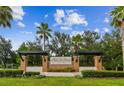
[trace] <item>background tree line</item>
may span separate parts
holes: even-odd
[[[110,33],[105,33],[100,39],[100,35],[96,32],[92,31],[84,31],[84,33],[82,34],[78,34],[71,37],[67,34],[58,32],[54,32],[54,34],[52,38],[50,39],[49,43],[46,44],[46,51],[48,51],[51,57],[52,56],[70,56],[74,55],[74,52],[79,51],[93,51],[91,50],[101,51],[104,53],[103,60],[104,67],[110,69],[114,69],[117,67],[122,67],[122,59],[121,42],[120,30],[115,30]],[[8,64],[13,64],[17,66],[18,66],[20,57],[15,52],[10,49],[12,49],[11,42],[10,40],[5,40],[1,35],[0,37],[0,62],[1,66],[7,67],[5,66]],[[24,50],[39,51],[43,51],[43,48],[40,42],[40,40],[39,38],[35,38],[37,39],[33,42],[29,41],[22,43],[18,50]],[[93,56],[80,56],[80,65],[83,66],[92,66],[93,64]],[[41,57],[39,56],[29,56],[29,65],[32,66],[37,65],[41,65]]]
[[[104,51],[103,61],[104,67],[108,69],[115,69],[118,67],[122,67],[122,65],[124,69],[124,63],[122,63],[124,59],[124,50],[122,53],[122,49],[124,49],[124,45],[122,45],[124,40],[124,11],[123,13],[124,7],[122,6],[118,6],[110,12],[110,17],[111,15],[112,19],[111,25],[115,27],[115,30],[110,33],[105,33],[102,37],[97,33],[93,31],[84,31],[84,33],[82,34],[78,34],[71,37],[67,34],[58,32],[55,32],[52,36],[51,33],[52,30],[50,29],[49,28],[47,23],[41,23],[41,25],[37,27],[37,33],[39,36],[40,37],[35,40],[37,41],[32,42],[28,41],[23,43],[18,50],[39,50],[48,51],[50,54],[50,56],[69,56],[75,54],[73,53],[82,50],[82,51],[91,50]],[[17,67],[19,63],[19,58],[15,52],[13,51],[12,50],[11,41],[9,40],[7,40],[1,36],[0,37],[0,66],[6,68],[7,64],[15,64],[16,66]],[[13,19],[12,12],[13,12],[11,8],[7,6],[0,6],[0,27],[7,27],[11,28],[11,22]],[[80,65],[93,65],[92,58],[92,56],[83,57],[82,55]],[[35,61],[40,59],[35,57],[37,56],[30,58],[30,65],[35,65],[39,64]],[[120,30],[122,30],[121,36],[120,34]],[[43,44],[40,43],[42,42],[41,40],[43,39]],[[123,52],[123,57],[122,55]]]
[[[104,53],[103,58],[103,64],[106,69],[116,69],[117,67],[121,69],[122,69],[122,58],[121,43],[121,39],[120,30],[114,30],[109,33],[106,33],[102,36],[99,35],[99,33],[92,31],[91,31],[87,30],[89,31],[84,31],[84,33],[82,34],[77,34],[71,37],[68,34],[59,32],[54,32],[51,38],[52,39],[49,39],[48,43],[45,44],[45,51],[49,52],[49,56],[72,56],[77,51],[102,51]],[[39,39],[35,39],[37,40],[34,42],[29,42],[29,41],[24,43],[20,46],[19,50],[43,50],[43,44],[39,43],[38,44],[38,40],[39,40],[40,43],[40,37]],[[80,65],[83,66],[92,66],[94,65],[93,60],[93,56],[80,56]],[[32,57],[30,61],[30,65],[37,65],[35,63],[36,62],[38,66],[38,57],[37,59]],[[39,59],[40,61],[40,56]],[[35,49],[34,47],[35,45]],[[34,64],[32,63],[34,62]]]

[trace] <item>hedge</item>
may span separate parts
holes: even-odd
[[[83,77],[89,77],[87,78],[93,77],[94,78],[98,78],[111,77],[124,77],[124,72],[122,71],[81,71]]]
[[[52,72],[74,72],[75,70],[71,67],[66,67],[68,68],[64,67],[66,68],[51,68],[47,71]]]
[[[105,67],[106,70],[116,70],[115,66],[114,68],[110,67],[109,67]],[[123,67],[117,67],[117,71],[123,71]]]
[[[25,74],[23,75],[30,77],[31,76],[40,75],[40,72],[25,72]]]
[[[0,77],[18,77],[22,76],[23,72],[22,70],[0,70]]]
[[[40,75],[40,72],[25,72],[24,75],[22,70],[0,70],[0,77],[20,77],[25,76],[30,77],[31,76]]]

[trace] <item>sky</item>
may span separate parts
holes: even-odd
[[[11,40],[12,45],[13,49],[12,47],[13,50],[17,50],[22,43],[28,41],[34,41],[37,35],[36,34],[36,30],[37,32],[36,26],[37,26],[42,22],[48,23],[50,28],[52,29],[52,33],[56,31],[63,32],[68,34],[71,36],[78,34],[82,34],[84,30],[89,30],[97,32],[102,36],[105,32],[109,33],[112,31],[113,27],[110,26],[111,20],[111,18],[109,14],[112,9],[115,7],[111,6],[72,6],[11,6],[11,7],[13,11],[13,16],[12,27],[10,28],[6,28],[0,27],[0,35],[5,38]]]

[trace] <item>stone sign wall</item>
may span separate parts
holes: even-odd
[[[57,65],[71,65],[72,63],[72,57],[51,57],[50,60],[50,64],[52,65],[56,64]]]

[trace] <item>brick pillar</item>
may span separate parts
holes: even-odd
[[[44,56],[43,55],[42,60],[43,72],[48,72],[48,68],[49,64],[48,60],[48,56]]]
[[[21,63],[19,69],[24,71],[24,74],[26,72],[26,68],[28,63],[28,59],[27,56],[22,56]],[[23,59],[23,60],[22,61],[22,59]]]
[[[94,57],[94,61],[96,69],[97,70],[102,70],[102,61],[101,56],[96,56]]]
[[[79,57],[77,56],[73,56],[73,67],[75,71],[75,72],[79,72]]]

